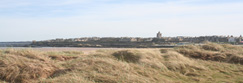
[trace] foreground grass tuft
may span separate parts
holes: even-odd
[[[19,83],[26,83],[33,82],[38,79],[41,78],[47,78],[57,69],[55,66],[48,57],[40,55],[39,54],[37,51],[29,50],[17,50],[10,49],[2,51],[5,54],[1,54],[0,57],[0,76],[1,80],[14,83],[14,82]]]

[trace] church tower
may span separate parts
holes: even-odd
[[[239,40],[240,44],[242,41],[242,35],[240,35]]]
[[[157,37],[158,39],[162,38],[162,33],[160,33],[160,30],[157,34]]]

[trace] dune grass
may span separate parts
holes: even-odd
[[[38,51],[30,49],[17,50],[15,49],[8,49],[0,50],[0,82],[19,83],[199,83],[243,83],[243,66],[241,62],[242,60],[243,48],[235,46],[229,45],[220,45],[212,43],[208,43],[200,46],[185,46],[179,47],[172,49],[138,49],[116,50],[98,50],[95,52],[88,54],[84,54],[79,51],[56,51],[50,52]]]
[[[13,83],[20,83],[33,82],[38,79],[41,78],[47,78],[57,69],[52,61],[47,57],[40,54],[39,52],[31,50],[22,50],[6,49],[8,50],[3,50],[0,56],[0,76],[1,80]]]
[[[221,44],[223,45],[212,43],[206,43],[205,45],[199,46],[192,46],[194,45],[188,46],[182,46],[174,49],[178,52],[188,57],[197,59],[208,60],[224,62],[228,63],[241,64],[243,65],[243,48],[238,46],[235,46],[227,44]]]

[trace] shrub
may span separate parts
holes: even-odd
[[[139,60],[141,57],[138,55],[130,51],[126,50],[121,50],[123,51],[119,51],[112,54],[112,55],[118,59],[119,60],[123,61],[136,63],[140,61]]]

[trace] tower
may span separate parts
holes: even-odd
[[[242,35],[240,35],[239,40],[240,44],[242,41]]]
[[[157,38],[162,38],[162,33],[161,35],[160,30],[157,34]]]
[[[232,34],[228,40],[228,42],[233,43],[235,43],[236,42],[234,37],[233,36]]]

